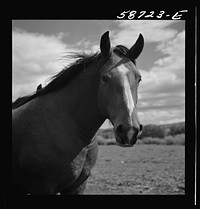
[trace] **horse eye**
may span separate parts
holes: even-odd
[[[142,80],[143,79],[139,78],[138,83],[139,84]]]
[[[110,76],[108,75],[102,75],[102,77],[101,78],[104,83],[108,82],[108,81],[110,78]]]

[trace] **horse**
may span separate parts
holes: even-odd
[[[26,103],[28,101],[33,97],[30,96],[26,96],[22,97],[18,97],[20,98],[16,99],[14,103],[12,103],[12,109],[14,109],[21,105],[22,104]],[[42,88],[42,84],[39,84],[37,87],[36,92],[40,91]],[[33,98],[35,96],[34,94]]]
[[[100,51],[95,53],[79,53],[72,55],[75,60],[51,78],[48,84],[31,95],[17,104],[13,103],[12,113],[13,117],[12,122],[12,146],[13,186],[15,194],[50,194],[54,195],[58,193],[62,195],[71,194],[83,194],[87,181],[96,162],[98,153],[98,143],[94,135],[106,119],[110,120],[114,127],[116,142],[119,146],[126,147],[132,147],[136,143],[138,135],[142,132],[143,127],[139,120],[136,107],[138,98],[137,93],[138,87],[141,80],[141,75],[136,66],[136,60],[142,51],[144,44],[144,39],[141,33],[134,44],[129,50],[126,46],[120,45],[111,48],[109,34],[109,30],[101,36],[100,43]]]

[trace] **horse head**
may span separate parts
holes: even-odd
[[[138,70],[135,61],[142,51],[144,44],[144,40],[142,35],[140,34],[137,40],[133,46],[129,49],[124,46],[120,45],[113,47],[110,46],[109,32],[107,32],[102,35],[100,42],[100,47],[102,56],[105,62],[101,70],[100,78],[99,95],[99,107],[103,115],[110,120],[114,127],[116,142],[121,146],[132,146],[136,143],[138,135],[140,134],[143,128],[142,124],[140,124],[137,112],[138,89],[139,83],[141,80],[141,75]]]

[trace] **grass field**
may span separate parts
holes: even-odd
[[[96,164],[89,179],[85,190],[85,194],[142,194],[168,195],[173,194],[185,194],[185,146],[171,145],[148,145],[144,144],[142,145],[136,145],[131,148],[125,148],[114,145],[104,146],[99,145],[98,159]]]

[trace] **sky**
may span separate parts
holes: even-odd
[[[138,102],[137,106],[139,119],[143,125],[150,124],[162,124],[180,122],[185,121],[185,20],[87,20],[12,20],[12,99],[13,101],[19,97],[30,94],[35,91],[40,82],[44,87],[50,77],[64,68],[72,60],[67,60],[63,61],[62,57],[67,54],[73,52],[94,52],[99,51],[99,43],[101,35],[106,31],[109,30],[110,37],[112,46],[121,44],[130,48],[135,42],[140,32],[144,37],[144,48],[137,60],[137,66],[142,76],[142,80],[138,90]],[[110,123],[106,121],[101,128],[106,128],[111,127]]]

